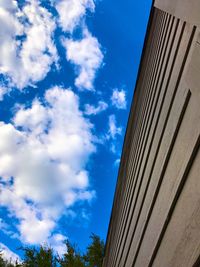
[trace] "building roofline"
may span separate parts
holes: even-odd
[[[115,210],[115,205],[119,190],[119,186],[120,182],[121,174],[123,170],[125,163],[125,159],[127,156],[127,151],[126,151],[128,147],[129,139],[128,137],[132,129],[136,110],[137,103],[138,87],[139,79],[141,71],[143,65],[144,57],[148,41],[150,31],[153,19],[154,9],[154,4],[155,0],[153,0],[151,6],[150,13],[145,36],[144,41],[142,52],[141,54],[139,67],[137,73],[137,77],[135,85],[135,87],[132,99],[131,104],[130,110],[128,118],[126,130],[124,138],[123,146],[122,151],[120,164],[118,174],[116,185],[116,189],[115,192],[112,206],[111,213],[108,230],[107,233],[104,255],[104,257],[108,248],[109,237],[111,229],[114,214]]]

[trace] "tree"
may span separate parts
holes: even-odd
[[[85,256],[84,257],[86,262],[86,266],[91,267],[101,267],[102,265],[104,253],[104,245],[105,247],[103,240],[100,239],[100,237],[94,234],[93,233],[90,237],[92,241],[92,243],[87,247],[87,251]]]
[[[11,258],[10,261],[4,259],[2,255],[2,252],[0,252],[0,267],[15,267],[16,266],[17,267],[19,265],[15,264],[15,265],[11,263]]]
[[[36,257],[37,267],[56,267],[56,257],[54,255],[53,249],[49,247],[45,246],[40,246],[40,250],[39,251],[36,255]]]
[[[70,241],[66,241],[66,251],[62,257],[56,254],[56,253],[51,247],[45,246],[41,246],[38,248],[33,247],[29,247],[21,248],[24,252],[24,259],[21,264],[17,263],[13,264],[11,259],[8,261],[4,259],[0,251],[0,267],[101,267],[102,265],[104,250],[104,243],[98,235],[92,234],[90,238],[92,242],[87,248],[86,254],[82,254],[77,250],[76,246],[71,244]]]
[[[36,267],[36,254],[37,252],[35,248],[30,248],[26,247],[28,248],[22,248],[22,249],[24,252],[24,257],[23,266],[28,267]]]
[[[85,267],[84,260],[80,253],[76,251],[75,245],[72,245],[68,240],[66,243],[66,247],[67,251],[63,256],[63,258],[59,260],[61,267]]]
[[[53,249],[47,246],[40,246],[39,250],[38,250],[34,248],[23,248],[23,249],[25,253],[25,258],[23,262],[22,266],[27,267],[56,267],[56,258],[54,255]]]
[[[2,256],[2,252],[0,252],[0,267],[5,267],[5,262]]]

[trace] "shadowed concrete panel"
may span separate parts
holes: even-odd
[[[198,0],[155,0],[154,6],[166,12],[171,14],[176,17],[185,21],[186,21],[191,24],[200,27],[200,16],[199,12],[200,8],[200,1]]]

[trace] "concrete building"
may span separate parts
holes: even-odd
[[[152,8],[134,95],[125,138],[112,212],[107,238],[103,267],[144,267],[148,266],[161,267],[181,267],[200,266],[200,127],[200,0],[155,0]]]

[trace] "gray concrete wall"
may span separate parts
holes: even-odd
[[[200,154],[199,150],[200,140],[200,6],[199,0],[156,0],[152,10],[142,57],[125,139],[115,195],[107,239],[104,262],[103,267],[127,266],[138,266],[181,267],[200,266]]]

